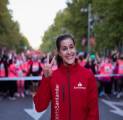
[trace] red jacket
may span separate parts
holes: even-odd
[[[47,108],[50,101],[51,99],[51,120],[99,120],[98,106],[98,102],[97,91],[96,81],[93,74],[88,70],[87,69],[80,66],[81,65],[75,64],[77,65],[71,65],[67,67],[63,65],[55,71],[53,72],[52,77],[48,78],[43,78],[40,85],[39,89],[38,89],[36,94],[34,97],[34,101],[35,107],[38,112],[40,112],[46,109]]]

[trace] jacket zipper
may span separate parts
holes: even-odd
[[[69,120],[71,120],[71,100],[70,87],[70,72],[68,67],[67,71],[67,75],[68,85],[68,91],[69,97],[68,95],[69,99]]]
[[[65,95],[64,84],[63,86],[62,84],[62,100],[64,103]]]

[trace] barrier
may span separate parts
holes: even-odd
[[[32,76],[30,77],[2,77],[1,76],[0,81],[7,81],[11,80],[11,81],[24,80],[32,81],[33,80],[41,80],[42,78],[42,76],[34,76],[36,77]]]
[[[42,80],[42,76],[37,76],[33,77],[35,76],[32,76],[28,77],[0,77],[0,81],[7,81],[11,80],[11,81],[24,80],[32,81],[33,80]],[[108,75],[104,74],[99,75],[101,74],[96,74],[95,76],[96,78],[109,76],[112,77],[118,76],[117,77],[123,76],[123,74],[112,74]]]
[[[110,76],[111,77],[116,77],[114,76],[118,77],[123,76],[123,74],[109,74],[111,75],[107,74],[96,74],[95,77],[97,78],[102,77],[106,77]]]

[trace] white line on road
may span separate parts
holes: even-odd
[[[102,103],[103,102],[112,108],[114,109],[109,111],[112,112],[118,115],[123,116],[123,110],[118,106],[123,106],[123,102],[116,102],[108,101],[104,99],[102,99]]]
[[[33,108],[29,109],[24,109],[25,112],[29,115],[35,120],[39,120],[43,115],[46,111],[46,110],[42,112],[39,113],[35,111],[35,107],[33,102]]]

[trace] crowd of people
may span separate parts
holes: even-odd
[[[18,77],[35,76],[41,76],[42,74],[42,64],[45,60],[45,57],[40,58],[40,56],[33,52],[34,53],[28,53],[31,51],[28,51],[18,54],[14,51],[8,51],[3,49],[1,50],[0,65],[0,77],[8,77],[8,80],[0,80],[0,92],[2,96],[6,96],[10,98],[9,99],[13,100],[17,98],[15,97],[25,97],[25,94],[31,94],[31,92],[35,91],[36,87],[38,86],[38,82],[37,80],[27,81],[26,82],[23,78],[21,79],[16,80],[18,81],[13,80],[13,77]]]
[[[33,94],[36,90],[39,84],[40,84],[39,80],[27,80],[21,79],[16,81],[12,79],[14,78],[12,77],[17,77],[36,76],[42,76],[43,74],[42,69],[43,65],[47,62],[46,54],[38,54],[38,55],[34,52],[31,54],[28,53],[31,51],[26,51],[22,53],[17,54],[15,51],[8,51],[5,49],[1,49],[0,52],[0,78],[4,77],[8,77],[10,79],[6,80],[0,80],[0,96],[4,97],[8,97],[10,100],[14,100],[18,97],[25,97],[26,95]],[[117,51],[112,51],[114,52],[110,55],[105,57],[104,56],[100,56],[97,54],[91,54],[84,52],[78,52],[76,58],[78,63],[82,66],[87,68],[96,75],[98,75],[96,78],[99,91],[99,96],[105,96],[110,97],[108,96],[113,95],[119,98],[122,96],[123,80],[123,55]],[[56,70],[58,68],[56,61],[51,69]],[[50,58],[51,58],[58,53],[52,52],[54,53],[50,53]],[[116,76],[113,74],[119,74],[118,76],[116,75]]]
[[[101,56],[101,57],[97,54],[93,55],[95,54],[87,55],[87,57],[83,57],[85,56],[80,54],[79,57],[81,59],[80,64],[85,67],[90,69],[95,75],[97,81],[99,92],[99,96],[104,96],[108,97],[113,96],[111,95],[118,97],[116,98],[120,98],[123,94],[122,92],[123,84],[123,56],[119,51],[115,50],[109,55],[104,57],[105,56]]]

